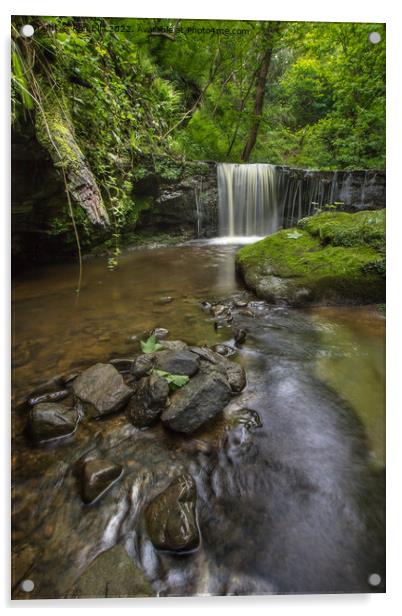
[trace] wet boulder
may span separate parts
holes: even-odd
[[[77,580],[68,594],[68,598],[106,598],[119,597],[123,598],[132,597],[150,597],[156,594],[147,578],[140,568],[133,563],[122,545],[115,545],[114,547],[103,552],[94,559]]]
[[[169,386],[167,380],[153,373],[151,376],[142,378],[139,382],[135,393],[129,402],[126,409],[127,415],[132,423],[138,428],[146,427],[152,424],[159,416],[165,408],[169,392]]]
[[[161,344],[164,350],[177,351],[187,350],[187,345],[183,342],[179,340],[163,340],[162,339]]]
[[[30,433],[34,442],[39,443],[44,442],[74,434],[79,420],[79,416],[77,410],[60,403],[38,403],[31,409],[29,423]]]
[[[199,368],[199,361],[195,354],[185,350],[173,351],[167,350],[156,353],[155,365],[157,369],[173,374],[189,376],[190,377],[197,373]]]
[[[241,365],[206,347],[195,347],[191,347],[191,352],[199,356],[202,361],[202,370],[205,372],[220,372],[227,380],[233,393],[238,393],[242,391],[246,385],[246,375],[245,371]]]
[[[207,374],[201,373],[191,379],[187,385],[173,394],[170,400],[170,406],[162,413],[162,421],[164,425],[175,431],[186,433],[191,433],[218,414],[226,405],[229,401],[231,396],[231,391],[227,379],[217,371],[213,371]]]
[[[187,552],[192,551],[198,547],[200,542],[200,535],[196,518],[196,488],[194,480],[190,474],[182,474],[174,479],[167,488],[148,505],[145,514],[147,530],[152,542],[156,549],[177,552]]]
[[[81,486],[81,496],[84,503],[89,504],[95,501],[109,489],[122,475],[123,471],[123,467],[110,461],[102,459],[92,459],[85,462],[82,467],[80,480]]]
[[[86,413],[91,417],[97,418],[121,410],[134,392],[126,385],[120,373],[110,364],[105,364],[99,363],[86,370],[74,380],[72,387],[75,394],[83,404]]]
[[[231,356],[235,354],[236,354],[236,350],[231,347],[227,345],[221,344],[217,344],[212,347],[213,351],[218,354],[227,357]]]
[[[154,363],[154,353],[150,354],[143,354],[138,356],[135,360],[131,368],[131,372],[136,379],[140,379],[148,375],[152,372]]]

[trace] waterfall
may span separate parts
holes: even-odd
[[[277,175],[275,166],[268,164],[240,164],[220,163],[217,168],[218,180],[219,208],[219,231],[221,236],[237,237],[252,236],[264,236],[272,233],[279,229],[282,218],[277,196]]]
[[[300,218],[325,210],[326,206],[336,204],[338,209],[347,209],[351,207],[356,209],[369,208],[379,200],[385,202],[385,177],[381,180],[384,186],[379,181],[379,171],[318,171],[298,169],[262,163],[246,164],[218,163],[217,170],[219,209],[219,236],[227,238],[261,237],[271,234],[283,227],[294,226]]]

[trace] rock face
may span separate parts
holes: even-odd
[[[53,403],[38,403],[30,410],[30,432],[34,442],[39,443],[70,435],[75,432],[79,420],[78,413],[74,408],[70,408],[63,404]]]
[[[162,422],[171,429],[179,432],[190,433],[194,431],[206,422],[216,416],[226,405],[229,401],[231,396],[231,392],[229,384],[226,378],[216,370],[209,373],[200,373],[196,376],[184,387],[173,394],[168,409],[163,412],[162,417]]]
[[[100,554],[89,566],[78,579],[69,593],[69,597],[73,598],[126,597],[150,597],[156,594],[143,572],[133,563],[122,545],[117,545],[112,548]]]
[[[297,306],[309,304],[359,304],[380,303],[385,300],[385,210],[364,211],[353,214],[342,212],[329,212],[302,219],[299,223],[297,229],[284,229],[256,243],[240,249],[236,256],[237,269],[248,288],[252,289],[260,297],[271,303],[282,303]]]
[[[194,550],[199,546],[200,536],[196,518],[196,487],[192,476],[184,473],[172,481],[168,488],[154,499],[147,508],[145,514],[148,533],[153,544],[157,549],[178,552],[186,552]]]
[[[173,374],[189,376],[196,374],[199,368],[199,360],[194,354],[188,351],[168,351],[157,352],[155,364],[158,369]]]
[[[122,466],[103,459],[93,459],[86,461],[83,465],[81,475],[81,493],[82,499],[87,505],[97,500],[103,494],[121,477],[123,470]]]
[[[75,394],[83,403],[86,413],[90,416],[96,418],[118,411],[124,406],[133,393],[133,392],[124,382],[122,377],[116,369],[110,364],[103,364],[99,363],[84,371],[80,376],[75,379],[72,386]]]
[[[151,425],[159,416],[165,407],[169,392],[169,386],[167,380],[157,375],[153,374],[151,376],[141,378],[134,395],[130,400],[126,409],[127,415],[132,423],[139,428],[145,427]]]

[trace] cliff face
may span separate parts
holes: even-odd
[[[14,264],[50,261],[59,258],[66,258],[75,254],[75,239],[68,228],[58,232],[58,221],[68,207],[64,186],[49,154],[38,142],[34,134],[13,134],[12,147],[12,249]],[[141,211],[134,229],[123,229],[125,233],[162,233],[176,235],[183,234],[191,238],[207,238],[219,235],[217,162],[188,162],[176,179],[168,179],[156,174],[150,174],[136,183],[132,197]],[[324,172],[278,167],[278,197],[283,213],[283,225],[288,227],[327,204],[337,203],[337,209],[354,212],[364,209],[380,209],[385,207],[385,190],[386,176],[384,171],[346,171]],[[84,251],[89,252],[107,237],[107,232],[93,229],[84,239]]]

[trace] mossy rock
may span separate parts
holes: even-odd
[[[329,304],[362,304],[383,302],[385,297],[385,210],[374,212],[361,212],[354,214],[339,212],[331,212],[320,214],[301,220],[297,228],[282,230],[254,244],[244,247],[237,252],[236,259],[237,268],[247,287],[255,291],[258,296],[274,303],[284,303],[297,306],[314,303]]]

